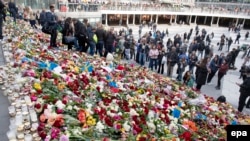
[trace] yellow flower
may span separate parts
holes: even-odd
[[[63,90],[65,87],[66,86],[62,83],[59,83],[57,86],[59,90]]]
[[[79,73],[79,67],[75,66],[74,69],[75,72],[78,73]]]
[[[166,127],[164,130],[165,134],[170,134],[170,132]]]
[[[89,116],[87,120],[87,125],[90,126],[94,126],[96,123],[96,119],[95,119],[91,116]]]
[[[41,90],[42,89],[40,83],[34,83],[33,87],[37,90]]]

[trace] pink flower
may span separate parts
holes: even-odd
[[[52,128],[51,135],[51,139],[55,139],[59,137],[60,130],[57,128]]]
[[[31,96],[30,97],[31,101],[36,101],[37,99],[38,98],[34,95],[33,95]]]
[[[59,141],[69,141],[69,140],[68,136],[67,136],[63,134],[63,136],[62,134]]]

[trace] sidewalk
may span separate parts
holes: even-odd
[[[8,110],[9,102],[6,96],[5,97],[0,89],[0,112],[1,110],[0,119],[0,140],[3,141],[8,141],[7,135],[6,134],[9,129],[9,121],[10,115],[9,117]],[[0,42],[0,66],[4,65],[4,59],[2,47],[1,40]]]

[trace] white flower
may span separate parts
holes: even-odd
[[[155,132],[156,128],[155,124],[151,121],[152,122],[147,122],[147,126],[148,126],[151,133],[154,133]]]
[[[151,105],[155,105],[156,101],[154,100],[152,100],[151,103]]]
[[[129,122],[127,121],[123,124],[123,127],[127,133],[128,132],[131,130],[131,126],[127,123]]]
[[[106,128],[105,127],[100,121],[98,121],[95,128],[96,128],[97,131],[101,133],[104,131],[102,130]]]
[[[130,109],[130,116],[139,116],[139,114],[134,110],[136,109]]]
[[[66,109],[68,110],[72,110],[74,108],[70,105],[68,105]]]
[[[78,111],[79,109],[76,105],[72,108]]]
[[[58,100],[55,105],[60,109],[64,109],[65,108],[65,104],[63,104],[61,100]]]
[[[155,116],[155,112],[152,110],[151,109],[148,113],[148,118],[149,120],[153,120]]]

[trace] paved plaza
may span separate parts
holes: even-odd
[[[243,52],[240,52],[238,57],[236,60],[236,64],[237,70],[229,70],[227,74],[223,79],[222,82],[222,86],[221,90],[216,90],[215,88],[217,80],[217,75],[213,78],[212,83],[211,85],[206,85],[202,87],[201,92],[205,94],[214,97],[216,100],[219,96],[224,95],[229,103],[233,105],[233,107],[237,108],[238,104],[239,94],[239,88],[236,84],[236,82],[241,83],[242,83],[242,79],[239,79],[240,74],[239,69],[243,63],[243,59],[241,59]],[[0,141],[7,141],[6,132],[8,131],[9,125],[8,105],[9,105],[8,101],[6,97],[2,95],[1,91],[0,98],[0,112],[1,110],[0,119]],[[206,29],[208,34],[209,34],[213,31],[215,36],[212,40],[212,44],[216,45],[215,46],[214,51],[215,54],[220,54],[221,52],[218,52],[217,42],[219,42],[220,38],[220,37],[223,33],[228,37],[232,37],[233,41],[234,39],[235,41],[236,33],[232,32],[228,32],[228,28],[218,27],[203,26],[199,26],[201,30],[202,28]],[[169,32],[169,37],[165,37],[164,40],[164,45],[165,45],[168,38],[174,39],[173,38],[177,33],[179,34],[183,34],[185,32],[189,32],[190,28],[191,28],[195,29],[195,25],[181,25],[183,26],[177,25],[158,25],[157,28],[161,31],[165,31],[167,27]],[[241,33],[240,45],[244,43],[249,43],[249,38],[247,42],[245,39],[245,36],[246,30],[243,30],[239,33]],[[138,39],[139,35],[138,34],[138,26],[133,25],[129,25],[130,28],[132,28],[136,39]],[[4,61],[2,52],[2,48],[1,47],[0,54],[0,65],[4,65]],[[142,29],[142,35],[146,32],[150,31],[151,30],[147,27],[146,27]],[[250,114],[250,109],[244,109],[243,112],[249,114]],[[231,49],[235,48],[239,45],[237,44],[232,44]],[[223,52],[227,54],[226,50],[228,48],[224,47],[222,53]],[[118,30],[123,27],[114,26],[116,30]],[[193,39],[195,32],[193,32],[191,39]],[[175,72],[176,72],[177,66],[175,66],[175,68],[174,72]],[[177,77],[175,73],[174,74],[173,78]]]

